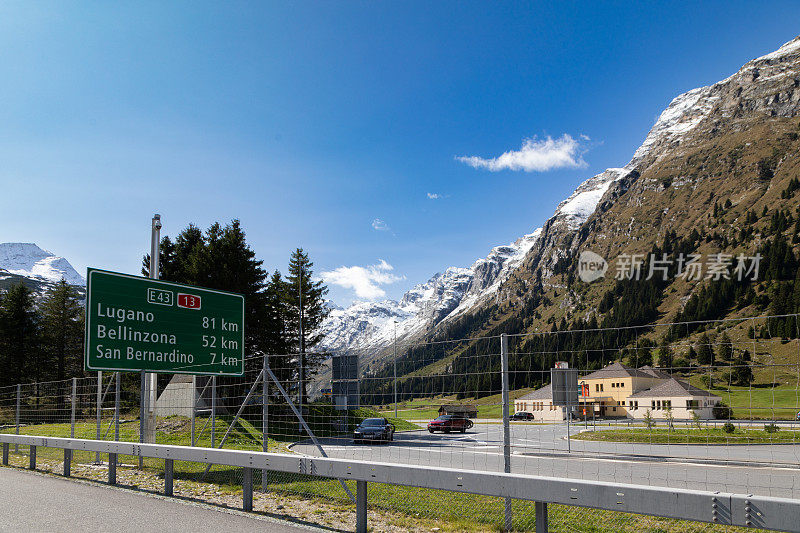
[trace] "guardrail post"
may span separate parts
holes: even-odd
[[[546,502],[541,502],[537,501],[535,504],[535,529],[536,533],[546,533],[549,531],[548,522],[548,507]]]
[[[173,488],[174,466],[174,459],[165,459],[164,489],[165,495],[169,496],[173,496]]]
[[[2,463],[4,466],[8,466],[9,462],[9,444],[7,443],[3,443],[2,450]]]
[[[19,435],[20,419],[21,397],[21,384],[17,384],[16,391],[16,400],[15,423],[16,429],[15,434]],[[14,453],[17,454],[19,453],[19,445],[15,443],[14,448]]]
[[[251,468],[245,467],[243,471],[243,480],[242,484],[243,488],[243,511],[252,511],[253,507],[253,469]]]
[[[71,408],[71,416],[70,435],[71,439],[75,437],[76,406],[77,394],[77,378],[73,376],[72,381]]]
[[[367,533],[367,481],[356,481],[356,533]]]
[[[108,483],[111,485],[115,485],[116,483],[117,453],[109,453],[108,462]]]
[[[36,466],[36,446],[32,445],[30,446],[29,463],[29,469],[31,470],[35,470]]]
[[[71,473],[71,468],[72,450],[68,448],[64,448],[64,452],[63,473],[64,477],[70,477]]]
[[[504,332],[501,336],[501,346],[502,396],[503,441],[504,473],[511,473],[510,445],[509,404],[509,384],[508,361],[508,337]],[[513,519],[511,501],[511,497],[505,497],[504,502],[504,522],[506,531],[511,531]]]

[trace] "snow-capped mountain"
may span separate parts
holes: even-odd
[[[77,272],[67,260],[41,248],[32,243],[0,243],[0,278],[5,273],[19,276],[38,281],[54,283],[60,281],[63,277],[70,285],[86,286],[84,278]]]
[[[451,267],[407,291],[400,301],[388,300],[380,302],[358,302],[345,309],[333,309],[320,330],[324,337],[318,348],[327,351],[337,351],[345,349],[374,349],[387,346],[393,342],[396,333],[398,339],[425,333],[429,328],[469,310],[477,303],[489,297],[521,262],[536,241],[540,229],[510,244],[496,247],[485,258],[479,259],[468,268]]]
[[[431,332],[433,328],[463,314],[471,312],[495,298],[503,299],[502,283],[522,265],[541,267],[544,276],[549,276],[556,261],[567,254],[572,238],[598,209],[602,211],[631,186],[643,170],[677,149],[695,128],[708,118],[729,118],[745,112],[762,112],[768,116],[795,116],[800,96],[796,75],[800,52],[800,36],[771,53],[748,62],[735,74],[715,84],[691,90],[673,99],[654,124],[643,143],[624,167],[608,169],[584,181],[569,197],[559,204],[553,216],[540,228],[511,244],[494,248],[487,257],[466,268],[451,267],[412,289],[398,302],[390,300],[378,303],[360,303],[332,313],[321,328],[325,337],[320,348],[332,351],[362,348],[377,352],[391,343],[396,329],[398,339]]]

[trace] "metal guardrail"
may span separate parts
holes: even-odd
[[[108,482],[115,485],[117,457],[123,455],[165,459],[165,494],[172,495],[174,460],[197,462],[244,468],[243,485],[243,509],[251,512],[253,499],[252,470],[268,470],[356,481],[357,488],[357,514],[355,530],[359,533],[367,531],[367,482],[374,482],[532,501],[536,502],[536,532],[547,532],[547,507],[549,503],[728,525],[794,532],[800,532],[800,500],[707,491],[683,490],[627,484],[537,476],[386,463],[249,451],[21,435],[0,434],[3,464],[7,466],[10,445],[30,446],[29,469],[36,469],[36,447],[64,449],[64,475],[69,477],[72,454],[74,450],[109,454]]]

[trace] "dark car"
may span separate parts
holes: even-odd
[[[466,417],[453,415],[442,415],[428,423],[428,430],[431,434],[438,430],[447,433],[454,431],[460,431],[461,433],[465,433],[467,429],[473,428],[473,422]]]
[[[386,418],[369,418],[364,420],[354,429],[353,436],[354,443],[364,442],[368,441],[375,442],[388,442],[393,441],[395,426],[389,422]]]
[[[514,413],[511,417],[511,420],[534,420],[534,415],[529,412],[522,411]]]

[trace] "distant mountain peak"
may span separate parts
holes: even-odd
[[[65,258],[57,256],[33,243],[0,243],[0,271],[46,282],[57,282],[64,278],[70,285],[86,286],[85,279],[79,274]]]

